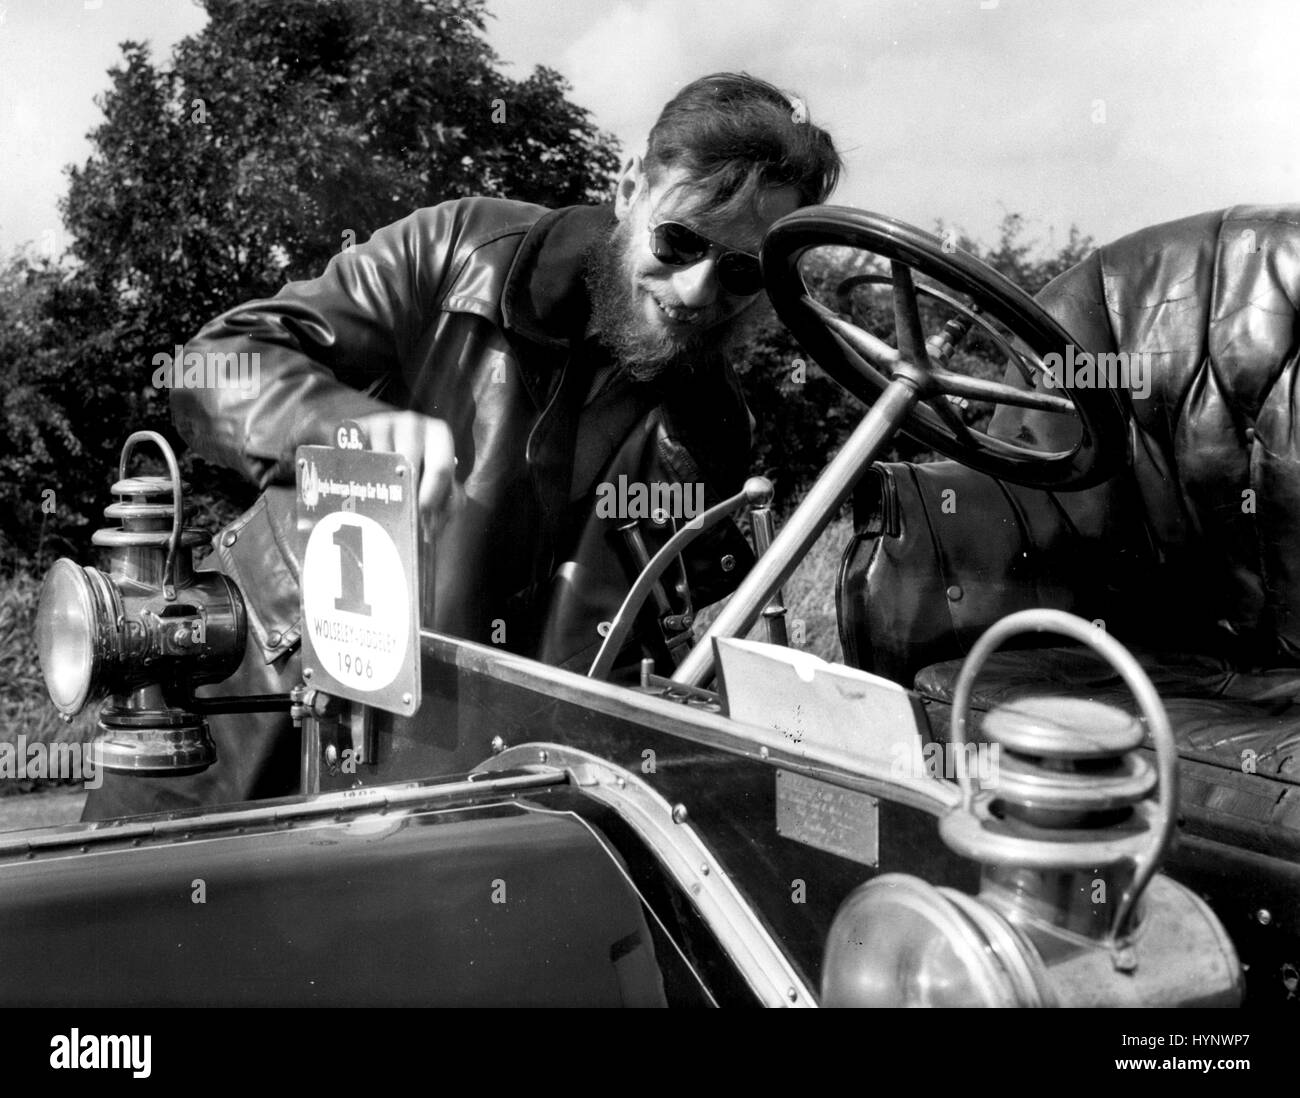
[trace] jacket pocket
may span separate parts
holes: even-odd
[[[301,638],[300,565],[293,548],[296,499],[294,486],[274,486],[267,489],[248,511],[217,534],[215,541],[215,554],[221,571],[235,581],[243,595],[251,636],[268,664],[297,647]]]

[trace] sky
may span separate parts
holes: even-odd
[[[828,128],[844,155],[848,172],[832,201],[875,211],[931,228],[937,219],[990,241],[1004,212],[1020,212],[1043,247],[1064,241],[1072,223],[1101,242],[1149,224],[1236,203],[1300,201],[1300,66],[1294,58],[1300,23],[1299,0],[801,0],[490,0],[489,41],[516,78],[542,63],[561,72],[573,85],[572,97],[631,152],[640,152],[658,109],[682,84],[709,71],[747,70],[792,91],[806,102],[811,120]],[[0,0],[0,255],[27,241],[37,248],[63,244],[55,203],[67,188],[62,168],[90,154],[85,136],[100,117],[92,98],[104,90],[122,39],[148,40],[159,57],[207,19],[194,0]]]

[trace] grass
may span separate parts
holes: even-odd
[[[835,600],[835,586],[841,558],[852,532],[852,520],[846,515],[836,519],[816,542],[783,589],[787,611],[786,619],[791,646],[810,652],[829,662],[841,661],[842,655],[838,633]],[[726,603],[725,599],[698,614],[695,630],[697,636],[701,635]],[[763,642],[767,639],[765,629],[760,621],[746,636]]]

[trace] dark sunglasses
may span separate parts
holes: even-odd
[[[751,296],[763,289],[763,278],[758,257],[742,251],[726,249],[683,224],[665,220],[650,229],[651,250],[658,261],[671,266],[687,266],[703,260],[713,248],[718,250],[716,269],[719,283],[726,292],[738,296]]]

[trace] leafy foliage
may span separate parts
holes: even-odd
[[[66,548],[88,521],[87,512],[76,503],[96,491],[102,498],[105,463],[92,455],[94,437],[102,435],[105,416],[114,416],[120,424],[130,414],[116,390],[113,370],[98,368],[108,358],[104,339],[97,334],[72,339],[73,328],[86,321],[86,298],[49,262],[16,257],[0,273],[0,402],[4,428],[0,436],[0,560],[10,564],[17,555],[54,553]]]
[[[0,278],[0,382],[3,386],[6,439],[0,446],[0,553],[13,560],[82,549],[104,503],[121,444],[129,429],[170,430],[164,394],[150,388],[154,355],[185,341],[207,321],[237,303],[272,294],[288,279],[314,277],[340,248],[422,206],[469,195],[507,196],[554,206],[604,199],[618,158],[614,140],[594,127],[587,112],[568,100],[564,78],[543,66],[521,81],[506,76],[484,38],[486,0],[204,0],[211,20],[199,34],[181,42],[167,64],[155,64],[145,45],[129,41],[100,101],[104,121],[89,135],[94,153],[71,172],[61,212],[74,242],[64,268],[17,258]],[[213,523],[249,499],[249,489],[220,471],[186,462],[201,509]],[[47,488],[55,490],[56,511],[41,510]]]

